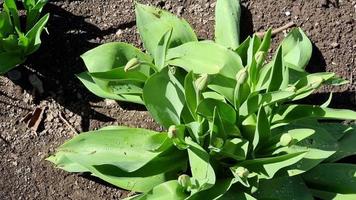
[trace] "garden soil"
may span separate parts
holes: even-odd
[[[44,12],[51,12],[51,17],[48,26],[48,35],[44,34],[41,48],[22,65],[4,77],[0,78],[0,200],[15,199],[54,199],[58,200],[71,199],[75,200],[88,199],[121,199],[132,194],[128,191],[124,191],[84,174],[70,174],[55,168],[45,160],[59,145],[79,132],[94,130],[106,125],[112,124],[161,130],[144,109],[140,106],[97,98],[83,87],[74,74],[86,70],[79,56],[90,49],[106,42],[119,41],[132,43],[138,47],[142,47],[135,25],[133,0],[96,0],[68,1],[53,0],[47,5]],[[263,31],[270,27],[277,28],[291,21],[303,28],[314,44],[314,54],[308,70],[312,72],[323,71],[333,72],[350,81],[346,86],[335,88],[324,88],[310,100],[314,103],[321,103],[327,99],[329,92],[334,91],[333,107],[341,107],[355,110],[356,70],[355,66],[356,36],[355,24],[356,14],[356,0],[312,0],[308,1],[298,0],[244,0],[243,4],[241,29],[243,38],[257,31]],[[200,39],[213,39],[214,12],[215,0],[148,0],[140,2],[165,8],[187,19],[193,25]],[[37,131],[32,131],[22,119],[38,107],[44,111],[42,119],[34,117],[34,121],[40,121]],[[29,80],[30,77],[41,80],[44,90],[33,88]],[[274,47],[285,35],[281,33],[274,37]]]

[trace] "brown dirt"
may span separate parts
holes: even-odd
[[[81,174],[70,174],[54,168],[44,160],[55,148],[75,134],[67,124],[59,117],[58,112],[63,113],[63,117],[78,131],[88,131],[110,124],[121,124],[133,127],[140,127],[161,130],[142,108],[128,104],[114,103],[100,99],[89,93],[73,75],[86,69],[78,56],[101,43],[112,41],[123,41],[132,43],[140,47],[141,43],[136,32],[133,4],[132,0],[70,1],[53,0],[44,9],[52,14],[48,26],[49,36],[44,36],[41,49],[29,58],[25,64],[17,69],[21,74],[21,78],[15,82],[5,77],[0,77],[0,178],[0,199],[120,199],[128,193]],[[244,37],[256,31],[262,31],[270,27],[278,27],[292,20],[302,27],[314,43],[314,56],[309,68],[310,71],[332,71],[345,78],[350,80],[350,84],[340,88],[324,88],[314,100],[321,101],[326,99],[326,93],[332,91],[336,93],[333,106],[355,109],[356,72],[355,63],[356,38],[355,21],[356,1],[344,0],[340,2],[320,0],[309,1],[297,0],[293,1],[287,0],[278,1],[272,0],[243,1],[242,29]],[[194,27],[200,38],[212,39],[214,19],[214,0],[146,0],[141,2],[163,7],[186,18]],[[37,133],[30,130],[20,120],[37,106],[46,107],[44,120]],[[32,74],[36,74],[43,82],[45,91],[42,95],[34,91],[27,78]],[[283,33],[275,37],[275,44],[283,38]]]

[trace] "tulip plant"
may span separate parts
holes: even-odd
[[[18,65],[24,63],[27,56],[35,52],[40,47],[41,41],[40,36],[49,18],[49,13],[39,19],[42,9],[47,2],[47,0],[22,0],[22,2],[26,12],[26,18],[21,17],[15,0],[3,0],[3,8],[0,14],[0,75],[4,74]],[[25,19],[23,23],[21,19]]]
[[[297,104],[325,84],[338,85],[347,83],[330,72],[309,74],[304,70],[312,54],[312,44],[300,28],[293,29],[278,48],[271,60],[267,59],[271,40],[271,29],[261,39],[255,35],[240,43],[239,33],[240,5],[238,0],[217,0],[215,41],[198,41],[194,32],[187,22],[166,11],[136,3],[137,26],[147,54],[128,44],[116,42],[102,45],[86,53],[82,57],[89,71],[77,75],[89,90],[100,97],[143,104],[155,120],[167,130],[161,133],[144,129],[112,126],[78,135],[58,148],[57,152],[47,159],[58,167],[69,172],[87,172],[115,186],[136,192],[130,199],[170,199],[174,200],[213,199],[278,199],[311,200],[315,198],[324,199],[356,199],[356,164],[339,162],[343,158],[356,154],[356,133],[351,125],[342,125],[341,120],[356,120],[356,111],[328,108],[332,96],[322,105]]]

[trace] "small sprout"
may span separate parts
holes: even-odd
[[[244,68],[240,70],[236,75],[236,79],[237,83],[241,85],[242,84],[246,81],[248,74],[247,70]]]
[[[285,147],[290,145],[293,139],[293,138],[290,134],[286,133],[282,135],[280,139],[280,145]]]
[[[249,170],[243,167],[237,167],[235,170],[235,174],[241,178],[245,179],[248,178],[248,177],[250,173],[251,172],[247,171]]]
[[[177,129],[175,125],[171,125],[168,130],[168,137],[171,138],[171,139],[176,137],[177,135]]]
[[[182,176],[181,174],[178,178],[178,182],[183,188],[187,189],[191,187],[192,183],[191,184],[191,179],[188,175],[184,174]]]
[[[207,87],[208,81],[208,74],[201,74],[199,78],[196,79],[194,83],[196,88],[198,91],[202,91]]]
[[[124,68],[124,71],[127,72],[137,68],[141,63],[137,58],[132,58],[132,59],[128,61]]]

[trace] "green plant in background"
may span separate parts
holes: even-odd
[[[306,200],[315,198],[328,199],[356,199],[356,164],[337,162],[344,158],[356,154],[356,131],[351,127],[332,120],[356,120],[355,111],[328,108],[332,96],[322,105],[296,104],[297,100],[304,99],[325,84],[338,85],[347,83],[330,72],[309,74],[304,70],[312,54],[312,44],[301,29],[293,29],[278,48],[270,62],[266,60],[271,41],[271,29],[261,39],[255,35],[240,43],[239,33],[240,7],[238,0],[218,0],[216,6],[216,41],[198,41],[190,26],[184,21],[165,11],[136,3],[137,26],[148,54],[142,52],[130,45],[122,43],[109,43],[87,52],[82,57],[89,71],[77,75],[89,90],[101,97],[144,104],[155,120],[168,131],[160,133],[144,129],[115,126],[106,127],[99,130],[80,134],[59,147],[56,153],[47,159],[58,167],[69,172],[89,172],[93,175],[121,188],[134,191],[139,193],[127,199],[284,199]]]
[[[27,56],[35,52],[40,47],[41,41],[40,36],[49,18],[49,14],[47,14],[40,19],[39,19],[42,9],[47,2],[47,0],[23,0],[22,2],[24,7],[26,11],[26,22],[22,23],[22,16],[17,8],[15,0],[4,0],[3,5],[3,9],[0,14],[0,74],[3,74],[25,61]]]

